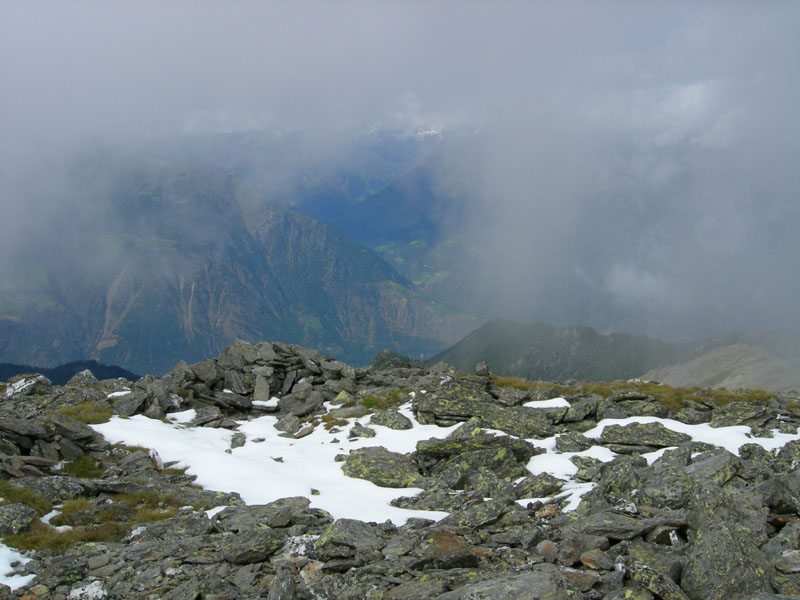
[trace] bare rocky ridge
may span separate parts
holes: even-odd
[[[746,388],[755,388],[773,391],[800,389],[800,358],[782,359],[777,357],[764,348],[747,344],[738,343],[713,350],[684,363],[652,369],[640,377],[644,379],[659,381],[672,386],[683,387],[709,387],[733,389]]]
[[[7,383],[0,406],[0,466],[5,500],[0,509],[0,532],[11,546],[49,529],[39,521],[52,505],[62,505],[59,522],[84,536],[58,547],[42,548],[17,570],[36,577],[18,592],[0,591],[0,597],[58,599],[149,598],[188,599],[502,599],[762,599],[796,597],[800,590],[800,440],[771,453],[755,443],[744,445],[738,454],[696,441],[654,422],[607,427],[597,439],[584,436],[602,420],[640,415],[668,416],[685,424],[749,425],[755,437],[798,433],[800,410],[794,397],[777,395],[763,402],[717,405],[704,393],[687,394],[673,413],[657,395],[621,385],[606,395],[579,393],[566,396],[566,405],[523,406],[526,402],[559,396],[559,387],[543,384],[524,390],[498,386],[483,368],[466,375],[443,364],[428,368],[393,361],[387,368],[355,368],[305,348],[277,343],[235,343],[213,359],[178,365],[162,378],[98,381],[86,372],[59,388],[40,376],[20,376]],[[276,427],[299,442],[307,429],[331,426],[330,435],[369,435],[370,426],[352,426],[352,418],[373,412],[374,423],[400,429],[412,424],[394,408],[409,399],[416,422],[458,427],[448,435],[418,442],[415,452],[399,454],[378,446],[350,452],[330,467],[385,487],[423,487],[423,493],[410,497],[397,488],[396,506],[449,512],[442,520],[411,519],[403,526],[334,518],[314,506],[313,496],[284,498],[270,504],[244,506],[235,495],[198,489],[187,475],[145,449],[114,447],[75,417],[91,413],[161,417],[193,407],[196,417],[188,426],[237,429],[240,422],[266,412],[277,415]],[[527,469],[528,461],[546,450],[530,442],[554,435],[561,453],[601,446],[616,453],[610,461],[575,455],[576,481],[592,487],[575,511],[564,511],[570,499],[563,480]],[[640,454],[666,449],[651,465]],[[81,473],[74,468],[81,460],[93,467]],[[230,444],[244,443],[244,434],[235,433]],[[274,395],[280,399],[275,407],[262,403]],[[14,490],[28,494],[11,499]]]

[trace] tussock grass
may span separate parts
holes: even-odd
[[[43,516],[51,511],[53,507],[50,502],[34,491],[24,488],[18,488],[14,486],[7,480],[0,480],[0,498],[2,498],[0,505],[5,505],[19,503],[23,504],[35,510],[39,516]]]
[[[98,424],[107,422],[111,417],[113,410],[109,407],[105,407],[91,401],[86,401],[75,405],[62,407],[55,412],[58,414],[67,416],[86,424]]]
[[[331,431],[334,427],[343,427],[349,424],[346,419],[333,417],[331,414],[327,414],[321,417],[321,419],[324,427],[327,431]]]
[[[94,458],[87,454],[85,454],[77,459],[64,464],[62,471],[67,475],[78,478],[98,478],[102,476],[104,470],[98,461]]]
[[[28,529],[17,534],[4,536],[2,541],[7,545],[22,550],[44,550],[62,551],[77,543],[87,542],[120,541],[138,524],[162,520],[176,516],[183,504],[179,499],[169,494],[151,491],[137,494],[117,494],[112,497],[110,502],[98,506],[86,498],[77,498],[65,502],[61,509],[61,513],[52,519],[52,525],[70,525],[74,528],[67,531],[60,531],[38,520],[34,521]],[[37,510],[40,516],[53,509],[48,503],[47,511]]]
[[[115,449],[122,450],[131,453],[139,451],[149,455],[150,449],[143,446],[128,445],[121,443],[116,443],[111,446]]]
[[[507,377],[491,375],[491,378],[496,385],[500,387],[508,387],[524,391],[555,389],[559,390],[565,386],[559,386],[549,382],[537,381],[531,381],[516,377]]]
[[[77,543],[84,542],[95,542],[120,541],[130,532],[130,527],[124,523],[114,522],[103,523],[95,526],[81,527],[61,532],[36,519],[27,530],[18,534],[3,536],[3,542],[7,545],[22,550],[34,550],[38,551],[46,549],[54,551],[62,551]]]
[[[394,408],[403,404],[409,400],[408,395],[411,389],[407,388],[393,391],[385,396],[367,395],[361,401],[361,405],[368,409],[385,409]]]

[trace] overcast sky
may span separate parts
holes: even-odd
[[[117,144],[189,133],[259,130],[355,135],[379,126],[408,130],[481,131],[482,151],[469,154],[483,215],[493,215],[481,228],[492,250],[478,267],[475,291],[496,297],[498,314],[608,327],[627,323],[608,314],[629,315],[627,327],[657,334],[683,319],[684,331],[782,325],[800,329],[800,117],[800,3],[796,2],[202,2],[0,1],[0,182],[16,180],[39,160],[91,140]],[[4,215],[16,214],[18,198],[6,191],[2,197]]]

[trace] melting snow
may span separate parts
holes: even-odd
[[[333,435],[319,425],[309,436],[299,439],[281,437],[274,427],[277,417],[269,415],[242,422],[238,430],[248,437],[243,447],[230,449],[233,432],[225,429],[180,426],[188,419],[188,414],[170,413],[179,423],[169,424],[139,415],[126,419],[116,417],[107,423],[92,426],[111,443],[121,442],[155,449],[165,462],[178,461],[197,477],[196,483],[208,489],[239,493],[247,504],[267,503],[287,496],[307,496],[314,506],[326,510],[335,517],[381,522],[389,519],[400,525],[413,516],[437,520],[446,516],[445,512],[409,510],[393,507],[388,503],[397,496],[418,494],[422,489],[414,488],[396,489],[379,487],[368,481],[345,476],[341,469],[342,464],[334,461],[335,456],[353,449],[381,445],[391,451],[405,453],[415,450],[417,441],[434,437],[445,437],[455,427],[443,428],[433,425],[421,425],[414,421],[410,410],[407,406],[399,411],[413,420],[414,428],[399,431],[368,423],[370,416],[354,420],[377,431],[376,438],[347,439],[347,429]],[[311,495],[311,488],[319,491],[318,495]],[[264,442],[256,443],[251,440],[263,438]]]
[[[569,408],[570,406],[569,402],[565,399],[560,397],[544,400],[534,400],[524,403],[523,406],[537,408]]]
[[[92,426],[111,443],[120,442],[152,448],[166,461],[177,461],[197,477],[197,483],[209,489],[239,493],[247,504],[267,503],[287,496],[304,496],[310,499],[312,506],[326,510],[335,518],[348,518],[380,522],[390,519],[399,526],[412,517],[439,519],[447,515],[443,512],[410,510],[393,507],[388,503],[396,497],[420,493],[416,488],[396,489],[379,487],[367,481],[345,476],[335,457],[358,448],[382,446],[391,451],[405,453],[413,451],[420,440],[446,437],[456,426],[446,428],[416,423],[408,403],[399,410],[414,423],[413,429],[398,431],[369,423],[370,416],[349,420],[350,425],[357,422],[376,430],[376,437],[347,439],[349,426],[334,434],[319,426],[309,435],[301,439],[281,437],[274,426],[278,416],[267,415],[239,423],[239,430],[248,438],[243,447],[230,449],[232,430],[185,426],[196,415],[193,410],[169,414],[171,424],[137,415],[128,419],[114,418],[109,423]],[[574,510],[594,484],[572,481],[579,468],[569,460],[574,456],[585,456],[608,462],[617,455],[604,446],[594,446],[581,452],[557,452],[556,436],[542,440],[527,440],[548,452],[530,458],[527,468],[532,474],[547,473],[567,482],[561,494],[551,498],[519,500],[523,505],[535,500],[546,502],[567,498],[565,510]],[[756,442],[771,451],[800,436],[775,432],[772,438],[753,437],[750,428],[745,426],[712,428],[708,424],[688,425],[674,420],[651,417],[637,417],[626,419],[607,419],[583,434],[589,438],[598,438],[606,426],[659,422],[669,429],[690,435],[695,440],[714,444],[737,454],[743,444]],[[563,407],[569,404],[562,397],[544,402],[529,402],[527,406]],[[650,464],[663,454],[666,448],[644,455]]]
[[[35,575],[11,575],[14,569],[11,565],[18,562],[23,564],[29,561],[30,559],[0,543],[0,584],[3,584],[15,590],[27,584],[34,579]]]

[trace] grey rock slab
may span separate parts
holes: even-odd
[[[412,428],[413,426],[412,422],[406,417],[397,411],[393,410],[379,409],[374,412],[370,419],[370,423],[383,426],[395,430],[407,430]]]
[[[127,394],[116,399],[113,404],[113,409],[114,413],[120,416],[132,416],[140,411],[148,397],[145,392],[137,389],[128,394]]]
[[[501,499],[493,499],[467,507],[462,510],[455,512],[439,521],[438,525],[444,527],[466,527],[472,529],[476,529],[496,522],[502,515],[508,505],[508,501]]]
[[[516,496],[518,499],[529,498],[538,498],[550,496],[558,493],[566,482],[546,473],[542,473],[537,475],[530,475],[515,485]]]
[[[721,486],[731,480],[736,474],[740,462],[739,458],[726,450],[721,449],[711,452],[708,456],[700,456],[684,469],[685,473],[694,479],[702,481],[710,481]]]
[[[326,528],[315,544],[315,549],[323,560],[342,556],[342,550],[346,548],[353,552],[346,551],[345,556],[351,556],[355,553],[362,553],[380,550],[383,542],[374,528],[363,522],[352,519],[338,519]]]
[[[5,412],[0,415],[0,430],[21,436],[48,439],[50,436],[46,428],[41,424],[31,420],[14,417]]]
[[[659,422],[651,423],[633,423],[626,425],[611,425],[604,428],[599,439],[602,444],[644,445],[659,448],[677,446],[685,442],[692,441],[689,435],[672,431]]]
[[[206,359],[194,364],[189,367],[198,380],[202,381],[211,386],[217,381],[223,377],[223,371],[218,367],[217,362],[213,359]]]
[[[214,397],[226,405],[239,410],[247,411],[252,408],[252,399],[233,392],[215,392]]]
[[[553,565],[545,564],[537,564],[532,567],[530,571],[520,575],[496,578],[463,586],[455,590],[437,596],[436,600],[569,600],[574,597],[568,593],[567,584],[559,569]]]
[[[762,404],[751,402],[732,402],[732,403],[713,409],[710,425],[715,428],[728,426],[743,425],[747,425],[757,427],[764,425],[770,418],[774,417],[775,411],[769,409]]]
[[[581,519],[572,526],[577,531],[584,534],[603,536],[613,540],[629,540],[637,536],[642,535],[651,529],[654,525],[651,520],[634,518],[629,516],[607,511],[601,511]]]
[[[54,504],[58,504],[70,499],[75,498],[84,494],[85,489],[80,480],[71,477],[61,476],[50,476],[44,477],[28,476],[30,477],[16,478],[15,485],[32,490]]]
[[[355,423],[349,431],[348,438],[372,438],[377,435],[375,430],[371,428],[366,427],[359,423]]]
[[[394,488],[413,487],[415,482],[421,477],[416,462],[409,457],[405,455],[389,451],[381,446],[358,449],[351,451],[342,467],[343,472],[348,476],[367,480],[379,486]]]
[[[529,460],[534,455],[544,453],[544,449],[538,448],[526,441],[505,436],[496,436],[492,434],[484,434],[468,437],[449,438],[441,439],[435,438],[419,441],[416,446],[416,455],[426,458],[440,459],[456,455],[460,456],[468,452],[482,450],[489,450],[494,453],[506,452],[512,455],[515,460],[521,462]]]
[[[733,531],[723,524],[696,533],[688,551],[681,577],[681,587],[692,600],[726,600],[740,595],[771,592],[770,577],[772,566],[766,557],[753,543],[751,538]]]
[[[90,427],[85,424],[65,415],[60,415],[55,413],[50,415],[49,419],[51,424],[55,427],[57,433],[62,436],[74,441],[89,439],[95,438],[96,434]]]
[[[297,598],[294,580],[291,573],[288,569],[282,568],[278,572],[270,588],[267,600],[294,600]]]
[[[274,528],[282,528],[287,527],[294,523],[296,515],[298,518],[309,510],[310,502],[306,497],[286,497],[264,505],[251,505],[226,508],[216,515],[216,520],[225,531],[233,531],[237,532],[255,529],[266,526]]]
[[[800,572],[800,550],[791,550],[783,553],[774,563],[776,569],[784,573],[796,573]]]
[[[280,549],[286,536],[268,527],[233,535],[225,542],[222,550],[227,561],[236,564],[248,564],[265,561],[270,556]]]

